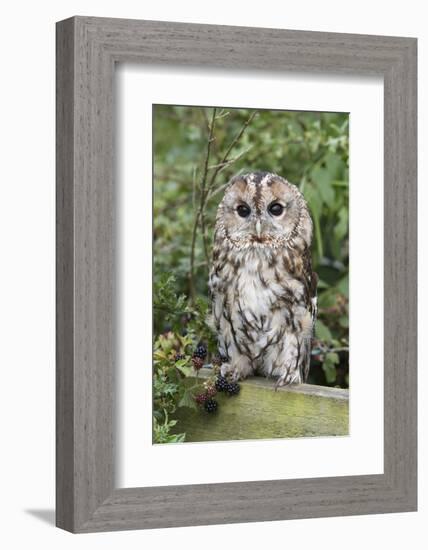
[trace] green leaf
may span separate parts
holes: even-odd
[[[185,359],[181,359],[175,362],[175,367],[179,369],[181,369],[183,367],[187,366],[188,362],[188,359],[183,358]]]
[[[192,375],[193,374],[193,370],[192,367],[184,365],[182,365],[178,364],[182,361],[178,361],[175,366],[186,378]]]
[[[348,316],[344,316],[346,315],[339,317],[339,322],[340,326],[344,328],[348,328],[349,326],[349,320]]]
[[[170,434],[168,437],[168,443],[180,443],[185,441],[186,433],[182,433],[180,434]]]
[[[347,235],[348,231],[348,211],[347,207],[343,206],[339,211],[338,216],[338,221],[334,229],[334,235],[337,240],[341,240]]]
[[[191,408],[196,410],[197,406],[193,397],[192,393],[189,391],[184,391],[183,395],[178,404],[178,407],[186,407]]]
[[[341,293],[347,297],[349,296],[349,279],[347,274],[346,276],[341,279],[337,286],[337,290]]]
[[[321,339],[319,340],[327,341],[327,342],[331,341],[332,337],[331,333],[329,329],[321,320],[317,319],[316,324],[315,333],[317,338]]]
[[[336,303],[336,293],[333,289],[329,289],[325,291],[320,293],[318,297],[318,306],[320,309],[323,308],[328,308],[334,306]]]
[[[319,192],[314,182],[309,182],[305,185],[305,189],[304,196],[308,203],[310,209],[313,216],[320,217],[321,213],[322,206],[321,199]]]
[[[316,185],[318,189],[324,204],[329,205],[333,204],[334,198],[334,190],[332,186],[332,179],[328,171],[324,168],[316,166],[312,171],[311,176]]]
[[[153,356],[155,361],[163,361],[167,360],[168,357],[166,353],[162,351],[158,350],[156,350]]]
[[[343,163],[344,165],[342,158],[338,154],[334,153],[329,153],[326,158],[326,167],[330,176],[331,180],[336,179],[340,176],[343,169]]]
[[[334,352],[328,352],[325,357],[326,359],[327,360],[334,364],[338,364],[339,362],[339,357],[338,353]]]
[[[345,180],[336,180],[332,181],[332,185],[335,187],[348,188],[349,186],[348,180],[347,179]]]
[[[335,364],[328,356],[332,354],[327,354],[323,363],[322,367],[325,374],[327,383],[330,384],[334,383],[336,380],[336,371]]]
[[[320,279],[318,279],[317,286],[318,290],[322,289],[326,289],[329,288],[330,285],[324,281]]]
[[[317,251],[320,258],[323,256],[323,247],[321,231],[320,224],[320,220],[322,208],[322,200],[318,189],[316,189],[314,182],[308,182],[305,188],[305,197],[308,203],[309,208],[311,212],[314,225],[315,238]]]

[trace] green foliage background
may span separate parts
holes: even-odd
[[[309,382],[348,387],[348,202],[349,198],[348,175],[348,115],[344,113],[328,113],[233,109],[156,105],[154,109],[154,262],[155,337],[169,330],[186,331],[186,323],[197,321],[200,333],[195,339],[211,340],[203,325],[203,317],[207,307],[207,285],[212,234],[216,210],[226,183],[235,173],[259,170],[276,172],[298,186],[308,202],[314,222],[313,265],[319,276],[318,295],[319,310]],[[195,231],[193,271],[191,266],[192,240]],[[204,199],[202,220],[200,214],[202,194]],[[203,226],[207,237],[204,247]]]

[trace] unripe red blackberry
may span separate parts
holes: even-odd
[[[193,356],[195,357],[192,358],[192,363],[196,371],[200,370],[203,366],[204,362],[202,358]]]
[[[196,395],[195,400],[198,405],[202,405],[207,399],[207,395],[206,393],[203,393]]]

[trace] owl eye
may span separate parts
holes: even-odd
[[[275,202],[270,205],[268,209],[270,213],[274,216],[279,216],[283,213],[284,209],[284,207],[279,203]]]
[[[237,208],[237,212],[240,217],[245,218],[249,216],[251,212],[251,210],[249,206],[245,204],[239,204]]]

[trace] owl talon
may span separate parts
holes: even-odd
[[[235,369],[236,370],[231,371],[230,376],[230,381],[234,383],[240,380],[240,376],[239,372]]]
[[[280,386],[281,387],[285,385],[285,377],[279,377],[277,381],[276,382],[274,388],[276,392]]]
[[[224,363],[221,367],[220,370],[221,376],[226,377],[227,377],[230,382],[236,382],[240,380],[240,374],[239,370],[235,367],[228,363]]]
[[[292,385],[300,382],[298,377],[298,373],[297,373],[293,371],[288,371],[279,376],[275,384],[275,391],[280,387]]]
[[[231,370],[231,365],[228,363],[223,363],[220,368],[220,373],[222,377],[226,377],[229,373]]]

